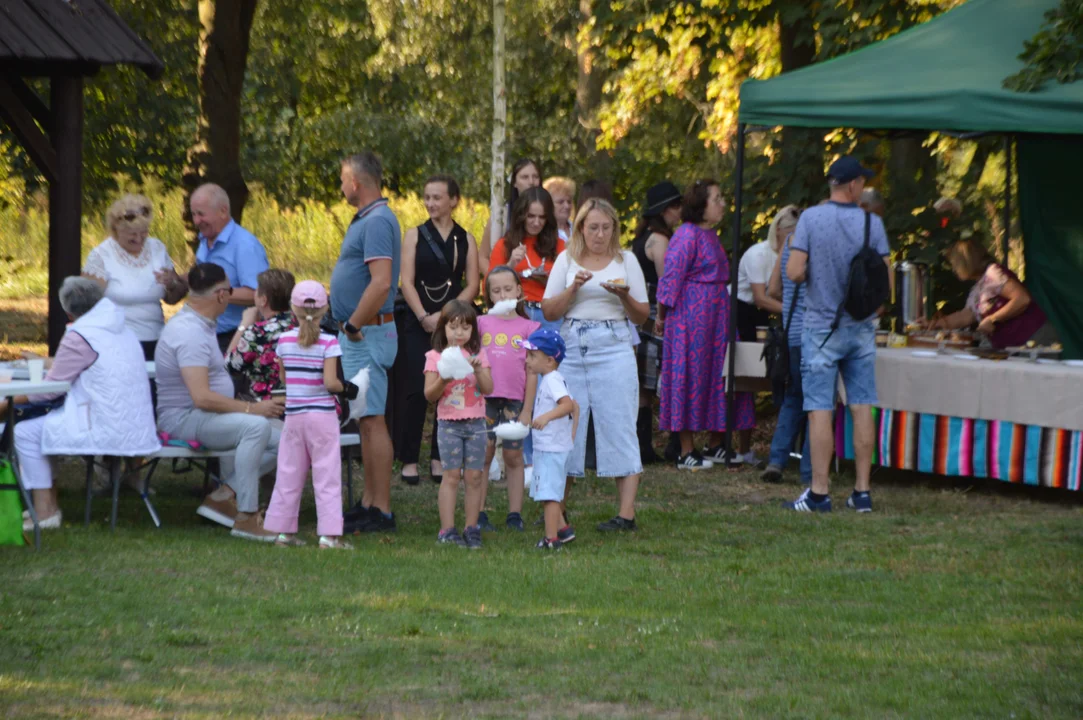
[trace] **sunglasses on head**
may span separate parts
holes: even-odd
[[[122,219],[128,222],[132,222],[141,217],[149,217],[150,213],[150,207],[145,206],[136,211],[129,211],[122,215]]]
[[[233,291],[233,287],[227,287],[225,288],[218,288],[214,291],[216,294],[225,292],[227,296],[232,296]]]

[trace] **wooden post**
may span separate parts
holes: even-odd
[[[54,353],[65,330],[67,318],[59,304],[58,291],[65,277],[81,273],[81,218],[83,123],[84,118],[83,77],[68,75],[55,75],[50,77],[50,107],[53,131],[51,139],[56,161],[56,179],[49,184],[49,295],[48,338],[49,354]]]
[[[504,233],[504,181],[506,126],[505,59],[505,0],[493,0],[493,112],[490,191],[490,237],[493,246]]]

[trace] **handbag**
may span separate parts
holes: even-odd
[[[17,489],[0,489],[0,545],[26,545],[26,539],[23,532],[22,503]],[[4,460],[0,460],[0,486],[17,487],[14,473],[10,464]]]
[[[798,296],[797,288],[801,286],[797,284],[794,293],[786,322],[783,327],[773,327],[769,329],[761,359],[765,360],[766,368],[766,374],[771,383],[772,389],[773,401],[776,407],[780,406],[788,384],[791,378],[790,355],[790,349],[788,343],[789,330],[795,313]]]

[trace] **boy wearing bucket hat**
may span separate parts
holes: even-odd
[[[566,483],[565,463],[573,447],[579,412],[579,406],[570,395],[565,382],[557,369],[566,352],[565,344],[560,334],[552,330],[540,329],[531,334],[521,345],[527,350],[527,369],[539,376],[533,412],[532,435],[534,446],[534,475],[530,490],[531,499],[544,504],[545,535],[536,546],[540,549],[555,550],[574,539],[574,531],[564,521],[561,505],[564,498]]]

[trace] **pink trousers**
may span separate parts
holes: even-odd
[[[343,529],[343,518],[341,492],[341,477],[340,430],[337,414],[332,412],[309,412],[287,415],[278,448],[276,482],[264,524],[265,529],[281,533],[297,533],[300,504],[308,470],[312,469],[313,485],[318,519],[317,533],[322,536],[341,536]]]

